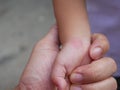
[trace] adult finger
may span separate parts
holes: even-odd
[[[106,58],[103,58],[93,62],[90,64],[79,67],[73,71],[73,72],[70,77],[71,82],[75,84],[82,84],[80,83],[84,84],[91,83],[103,80],[109,77],[115,73],[117,68],[115,61],[113,59],[105,57]]]
[[[90,48],[90,55],[93,60],[99,59],[100,58],[108,51],[110,46],[109,47],[109,42],[105,35],[98,33],[96,33],[92,35],[92,44]]]
[[[111,77],[107,79],[99,82],[89,84],[81,85],[72,85],[70,90],[117,90],[117,84],[115,79]]]

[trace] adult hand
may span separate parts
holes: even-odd
[[[59,50],[58,45],[59,45],[58,41],[57,28],[55,25],[54,27],[52,27],[49,33],[41,40],[37,43],[33,49],[33,51],[30,58],[28,63],[23,73],[19,82],[19,84],[15,90],[54,90],[54,86],[51,80],[51,75],[52,67]]]
[[[85,59],[99,60],[97,61],[93,61],[89,64],[85,65],[87,63],[85,62],[82,63],[83,66],[81,66],[76,69],[72,72],[72,76],[71,74],[70,77],[71,82],[70,83],[67,77],[65,79],[67,83],[67,88],[66,85],[62,84],[62,86],[66,86],[65,87],[65,90],[71,89],[69,90],[81,90],[82,87],[82,90],[97,90],[101,89],[108,90],[115,90],[117,88],[117,84],[115,79],[112,77],[111,77],[116,71],[117,67],[115,61],[111,58],[108,57],[102,58],[106,52],[107,52],[109,48],[109,44],[107,39],[104,35],[100,34],[93,34],[92,37],[92,42],[89,53],[90,55],[90,57],[85,57]],[[53,76],[53,80],[56,85],[58,85],[59,84],[56,84],[60,82],[60,79],[59,82],[57,82],[57,78],[54,78]],[[85,60],[84,60],[82,61],[87,61]],[[110,65],[110,67],[107,66]],[[64,90],[64,89],[62,89],[60,90]],[[58,87],[60,87],[59,85]]]
[[[57,28],[55,25],[46,36],[36,44],[34,48],[28,63],[22,75],[18,85],[15,90],[55,90],[55,87],[51,80],[51,73],[53,64],[57,55],[59,51],[59,44],[58,39]],[[93,43],[90,50],[92,58],[95,59],[95,58],[99,58],[107,51],[108,45],[106,38],[105,40],[103,35],[101,38],[104,40],[102,40],[98,37],[102,35],[98,34],[97,35],[93,35],[94,38],[92,43]],[[72,80],[73,84],[71,88],[73,90],[77,90],[73,88],[79,87],[78,85],[80,85],[78,81],[74,81],[77,79],[73,77],[72,76],[72,75],[76,73],[77,69],[78,71],[80,67],[76,69],[71,76],[71,82]],[[93,51],[96,46],[101,46],[100,47],[102,50],[102,52],[98,50],[97,51],[94,55]],[[95,89],[93,88],[97,86],[92,85],[93,89],[91,90],[98,90],[100,89]],[[114,67],[115,63],[114,62],[110,62]],[[88,72],[86,75],[87,76],[89,73],[89,70],[85,72],[87,73]],[[81,86],[84,87],[88,87],[89,84],[86,84],[86,86]],[[106,81],[103,80],[104,84],[107,84]],[[104,70],[106,67],[104,64],[103,66]],[[114,83],[114,80],[110,80],[110,81]],[[94,66],[95,69],[98,66]],[[93,80],[91,79],[91,82],[95,81]],[[107,85],[107,87],[110,87],[110,85]],[[103,60],[103,64],[105,61],[106,60]],[[99,67],[97,70],[99,71]],[[83,90],[87,90],[86,88]],[[101,64],[102,63],[98,62],[99,63]],[[83,67],[82,65],[81,69]],[[112,72],[110,71],[109,71],[107,72]],[[92,77],[90,76],[89,76],[90,78]],[[115,85],[116,87],[116,82]],[[88,89],[90,90],[89,87]],[[79,88],[78,90],[80,90]],[[103,44],[104,43],[106,44]],[[97,53],[99,54],[96,54]],[[93,76],[94,78],[94,75]],[[77,86],[76,84],[77,83]],[[104,89],[104,86],[103,87]]]

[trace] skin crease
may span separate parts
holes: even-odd
[[[74,69],[81,65],[90,63],[91,61],[91,60],[88,53],[91,40],[90,35],[90,28],[88,20],[86,7],[85,2],[85,0],[53,0],[53,2],[55,14],[56,19],[58,27],[60,41],[63,47],[58,55],[56,59],[56,61],[53,68],[52,77],[53,82],[58,86],[60,90],[67,90],[69,87],[68,83],[65,79],[66,76],[67,78],[71,74]]]
[[[54,90],[54,85],[51,80],[51,72],[53,67],[52,67],[56,57],[59,52],[59,45],[57,37],[58,37],[56,27],[53,27],[47,35],[41,40],[37,43],[33,49],[33,51],[28,62],[28,63],[25,68],[18,85],[15,90]],[[99,55],[99,57],[102,60],[93,61],[93,63],[80,67],[79,67],[73,71],[72,75],[76,73],[76,72],[79,73],[80,71],[84,71],[81,73],[84,73],[84,76],[87,76],[86,81],[88,81],[92,80],[90,81],[94,83],[85,84],[81,86],[82,85],[78,83],[80,82],[75,81],[75,78],[71,76],[71,82],[73,82],[73,83],[70,90],[77,90],[74,88],[78,87],[82,87],[83,90],[116,90],[116,84],[117,86],[115,79],[111,78],[111,76],[116,70],[116,66],[115,61],[109,58],[101,58],[102,56],[103,55]],[[104,55],[107,50],[108,46],[109,46],[107,42],[108,42],[104,35],[98,34],[94,34],[92,39],[95,38],[94,39],[91,46],[90,52],[94,51],[94,50],[96,47],[96,45],[102,48]],[[103,71],[105,75],[106,72],[106,76],[104,75],[101,76],[104,76],[96,80],[98,80],[98,82],[95,82],[94,79],[95,78],[98,78],[99,74],[100,74],[100,76]],[[98,67],[102,65],[100,64],[104,64],[101,69]],[[108,67],[108,64],[112,66],[110,67]],[[87,67],[89,67],[89,70],[87,70]],[[94,53],[93,56],[91,57],[95,57]],[[91,73],[90,71],[95,71]],[[110,70],[105,69],[107,68]],[[94,78],[93,79],[92,77],[94,76]],[[97,37],[94,37],[95,35]],[[101,73],[99,73],[97,72],[101,72]],[[103,80],[104,77],[105,80]],[[77,89],[80,90],[80,88]],[[98,74],[93,74],[96,73]],[[105,78],[106,77],[106,80]]]

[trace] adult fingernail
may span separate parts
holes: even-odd
[[[80,74],[75,73],[71,75],[71,82],[74,83],[79,83],[83,80],[83,76]]]
[[[101,57],[103,52],[102,48],[98,47],[96,47],[93,49],[92,56],[95,58],[93,59],[97,59]]]
[[[71,90],[83,90],[78,86],[73,86],[72,85]]]

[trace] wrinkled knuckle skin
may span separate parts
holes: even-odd
[[[88,70],[87,74],[88,72],[88,76],[90,76],[92,80],[90,81],[96,81],[97,80],[99,76],[96,69],[95,68],[92,68],[88,69]]]
[[[96,81],[98,79],[99,75],[97,72],[98,72],[97,69],[93,68],[90,64],[86,69],[82,70],[81,74],[83,74],[83,76],[85,76],[84,80],[85,78],[84,83],[87,83],[85,82],[90,83]],[[89,78],[89,82],[88,81]],[[86,82],[86,80],[87,80],[87,81]]]

